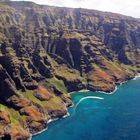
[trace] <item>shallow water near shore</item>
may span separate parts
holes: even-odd
[[[120,86],[118,86],[118,90],[113,94],[109,94],[109,95],[96,92],[89,92],[91,91],[83,92],[76,92],[71,94],[74,106],[69,108],[70,116],[66,118],[55,121],[50,123],[48,127],[48,130],[40,134],[33,137],[32,140],[140,140],[140,78],[134,79],[136,80],[131,80]]]

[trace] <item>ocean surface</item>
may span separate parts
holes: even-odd
[[[113,94],[109,95],[96,92],[76,92],[71,94],[74,106],[69,108],[70,116],[64,119],[60,119],[56,121],[49,123],[48,130],[38,135],[33,137],[32,140],[140,140],[140,77],[135,80],[131,80],[122,85],[118,86],[118,90]]]

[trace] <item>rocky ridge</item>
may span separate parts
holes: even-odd
[[[10,139],[15,140],[20,139],[25,140],[30,137],[30,133],[34,134],[46,128],[48,120],[59,117],[60,118],[67,114],[67,108],[71,103],[71,99],[67,93],[84,89],[88,89],[94,91],[99,91],[110,92],[114,90],[116,85],[126,80],[132,79],[140,70],[140,21],[137,19],[117,14],[101,12],[94,10],[81,9],[63,8],[40,5],[30,2],[0,2],[0,83],[0,135],[1,139]]]

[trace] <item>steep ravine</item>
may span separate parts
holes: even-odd
[[[71,103],[71,99],[67,93],[84,89],[95,91],[95,90],[107,92],[111,92],[115,89],[116,85],[126,80],[132,79],[140,70],[140,23],[138,19],[117,14],[100,12],[95,10],[78,9],[54,7],[38,5],[31,2],[0,2],[0,83],[0,138],[8,140],[8,139],[17,140],[17,139],[26,140],[30,137],[30,134],[34,134],[46,128],[48,120],[55,118],[61,117],[67,114],[67,108]]]

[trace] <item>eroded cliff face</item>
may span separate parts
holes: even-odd
[[[116,14],[99,12],[100,11],[81,9],[60,8],[45,6],[40,6],[30,2],[1,2],[0,6],[0,84],[0,137],[3,139],[21,139],[25,140],[29,138],[31,133],[33,134],[47,127],[48,120],[54,118],[63,116],[67,114],[67,108],[71,103],[71,99],[67,93],[73,91],[84,89],[88,89],[93,91],[97,90],[101,91],[110,92],[114,90],[116,85],[126,80],[133,78],[140,70],[140,20]]]

